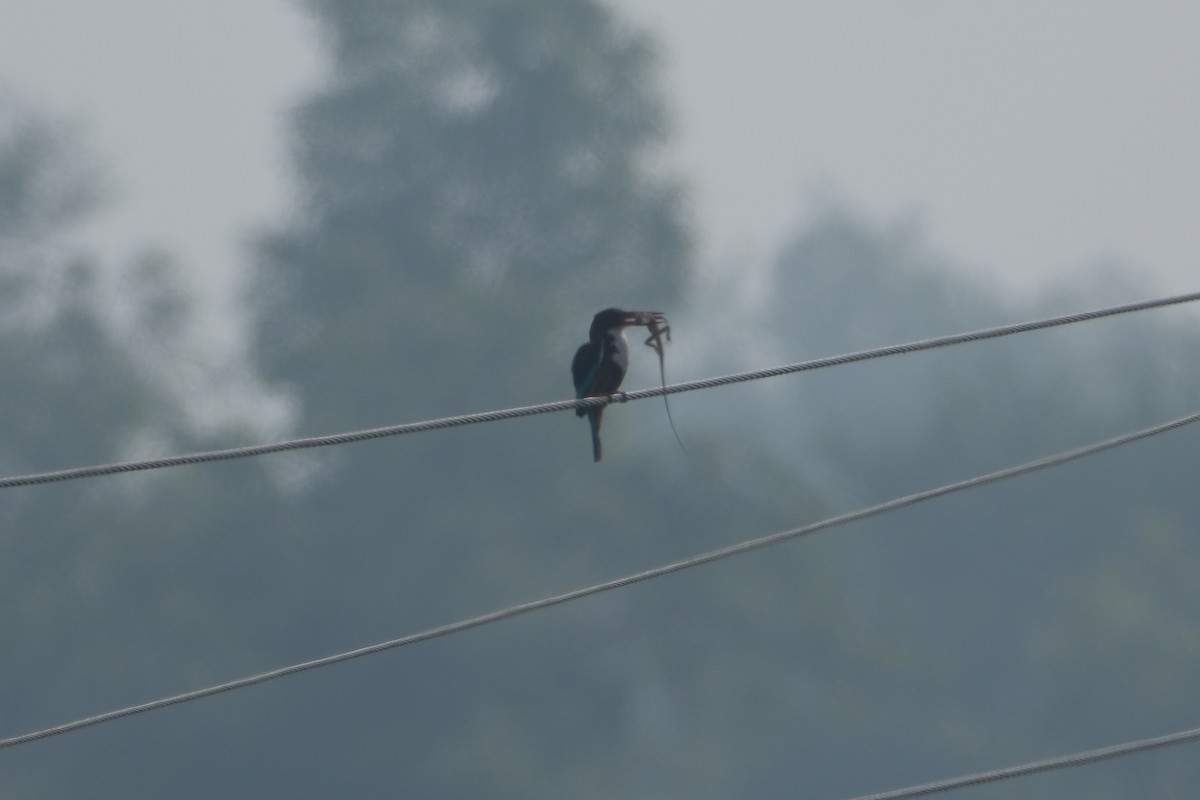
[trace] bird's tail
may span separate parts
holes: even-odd
[[[593,409],[589,409],[588,418],[591,430],[594,456],[594,462],[601,462],[602,448],[599,432],[604,409],[603,407]]]

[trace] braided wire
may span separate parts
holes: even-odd
[[[881,358],[1013,335],[1113,316],[1192,302],[1200,299],[1199,291],[1028,322],[1013,324],[828,357],[776,367],[620,393],[609,397],[589,397],[454,416],[343,433],[134,461],[118,462],[0,478],[0,489],[244,458],[283,452],[361,442],[381,438],[437,430],[579,408],[586,408],[712,388]]]
[[[1171,745],[1200,740],[1200,729],[1193,729],[1156,737],[1148,738],[1096,749],[988,771],[980,772],[891,791],[852,798],[852,800],[907,800],[911,798],[922,797],[946,791],[1000,781],[1060,769],[1075,767]]]
[[[77,730],[86,727],[263,683],[290,675],[461,632],[507,619],[765,548],[830,528],[858,521],[956,492],[1059,465],[1200,421],[1200,411],[1164,423],[958,482],[904,496],[803,526],[720,548],[641,572],[442,625],[399,638],[241,678],[236,680],[116,710],[13,737],[0,740],[1,749]]]

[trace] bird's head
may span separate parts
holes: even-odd
[[[629,312],[616,308],[609,308],[599,312],[594,316],[590,329],[589,336],[594,339],[600,337],[607,331],[642,324],[639,312]]]

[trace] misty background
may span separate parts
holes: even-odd
[[[1181,3],[954,4],[943,2],[699,5],[674,2],[319,0],[234,5],[17,1],[0,8],[0,341],[8,424],[0,446],[3,475],[403,422],[568,397],[568,365],[594,311],[611,304],[666,311],[675,330],[666,361],[671,381],[714,375],[1193,289],[1200,130],[1194,9]],[[516,620],[0,752],[0,792],[6,797],[296,796],[699,797],[849,796],[1197,726],[1196,431],[1185,429],[1065,466]],[[1195,412],[1196,311],[1186,307],[677,397],[671,405],[689,453],[679,451],[656,401],[619,406],[605,417],[606,462],[592,465],[586,426],[566,413],[299,454],[6,491],[0,499],[0,738],[374,642],[602,580]],[[973,791],[974,796],[1192,796],[1200,770],[1187,746]],[[652,351],[636,346],[629,388],[658,381]]]

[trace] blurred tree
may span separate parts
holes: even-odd
[[[255,342],[266,374],[289,383],[304,400],[308,424],[342,426],[376,420],[380,407],[408,415],[528,399],[532,393],[562,394],[562,380],[541,359],[570,352],[547,335],[582,336],[591,313],[606,305],[656,306],[678,298],[687,259],[687,241],[675,187],[645,169],[663,135],[663,114],[647,80],[654,54],[647,38],[627,30],[593,0],[547,2],[309,1],[332,57],[333,78],[297,112],[297,164],[304,186],[300,219],[263,241],[264,267],[253,294],[261,313]],[[436,343],[471,342],[455,350],[452,364]],[[497,359],[504,359],[505,381],[496,381]]]
[[[87,165],[78,136],[66,125],[33,112],[6,95],[0,102],[0,345],[0,371],[4,376],[5,432],[0,438],[0,472],[11,474],[99,462],[133,454],[149,440],[165,439],[171,446],[187,440],[184,430],[174,425],[178,409],[167,394],[146,375],[107,320],[98,263],[69,243],[72,229],[100,199],[98,175]],[[107,573],[126,538],[113,526],[136,493],[51,487],[9,492],[0,506],[0,607],[0,635],[6,655],[0,662],[0,700],[7,734],[45,720],[45,714],[79,705],[104,668],[81,675],[74,656],[87,652],[99,662],[116,655],[97,620],[129,608],[129,589],[111,582]],[[63,787],[44,772],[30,783],[30,796]],[[15,796],[4,783],[0,781],[0,794]]]
[[[0,447],[0,462],[5,472],[40,469],[114,456],[151,421],[166,418],[164,397],[139,375],[129,354],[118,345],[105,318],[96,262],[69,246],[67,232],[97,200],[97,185],[92,172],[79,163],[79,144],[69,129],[17,107],[6,100],[0,126],[0,275],[3,284],[0,330],[4,333],[0,357],[6,377],[5,402],[12,424]],[[79,389],[86,388],[86,402],[80,402]]]
[[[840,551],[857,590],[844,600],[862,638],[896,657],[891,668],[863,682],[882,729],[870,750],[900,755],[893,779],[863,787],[864,791],[1194,726],[1195,690],[1186,678],[1194,665],[1195,641],[1184,632],[1197,596],[1184,565],[1200,557],[1198,544],[1181,535],[1184,521],[1200,518],[1192,483],[1196,431],[1188,429],[1074,464],[943,500],[857,527],[871,536],[869,549]],[[765,388],[754,401],[770,425],[756,440],[833,496],[868,503],[962,479],[1194,412],[1200,377],[1187,366],[1200,342],[1184,308],[1141,314],[800,376],[793,391]],[[1048,290],[1038,304],[1021,303],[980,284],[927,248],[919,229],[908,224],[879,228],[833,206],[814,218],[781,254],[759,320],[788,361],[863,349],[1144,298],[1147,292],[1132,273],[1112,266],[1096,270],[1089,284]],[[1054,796],[1087,785],[1089,796],[1128,797],[1139,786],[1200,786],[1200,772],[1165,759],[1047,783],[1021,796]]]
[[[249,636],[234,624],[267,581],[248,580],[242,558],[263,565],[262,544],[225,542],[230,525],[254,526],[270,510],[268,484],[254,467],[231,465],[223,471],[183,470],[6,490],[0,506],[0,637],[0,702],[4,737],[186,685],[225,674],[232,653],[252,661],[273,642],[252,626]],[[135,259],[115,291],[112,271],[76,243],[78,226],[103,198],[102,181],[75,129],[5,96],[0,103],[0,370],[4,376],[5,430],[0,439],[0,472],[7,475],[198,449],[205,443],[191,417],[205,395],[219,392],[220,378],[183,386],[178,362],[192,357],[193,306],[174,261],[166,253],[152,252]],[[0,795],[9,798],[77,795],[130,796],[129,787],[106,786],[103,776],[107,752],[67,743],[4,752]],[[170,793],[159,781],[181,762],[162,759],[163,771],[142,771],[139,784],[147,793]],[[106,740],[117,751],[137,751],[156,734],[135,731]],[[244,436],[254,427],[252,415],[226,414],[221,433]]]

